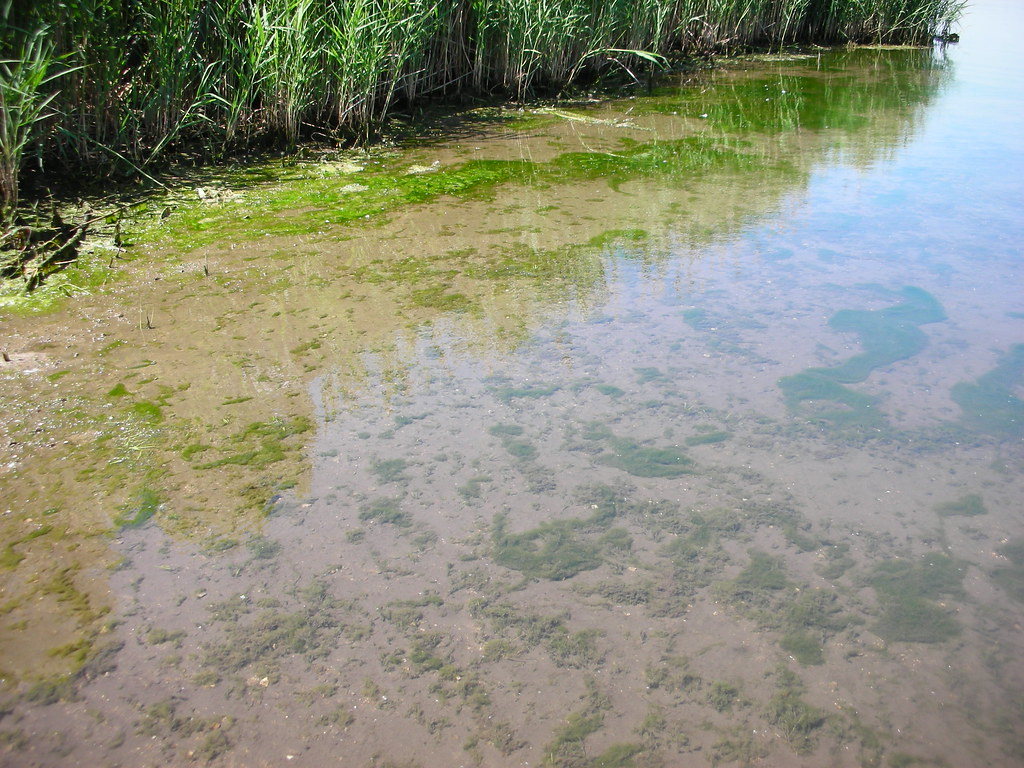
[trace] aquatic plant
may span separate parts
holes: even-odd
[[[778,688],[765,707],[765,717],[767,721],[778,728],[786,739],[798,754],[808,754],[816,744],[819,729],[826,723],[826,714],[821,710],[805,702],[801,696],[806,688],[798,676],[782,664],[776,671]]]
[[[360,520],[394,525],[401,528],[411,527],[413,521],[411,515],[400,508],[400,499],[392,497],[381,497],[363,504],[359,516]]]
[[[739,695],[739,689],[735,686],[729,683],[722,681],[716,681],[711,684],[707,694],[708,701],[715,710],[719,712],[727,712],[732,710],[734,704],[738,701]]]
[[[732,437],[732,433],[722,430],[713,430],[715,431],[704,432],[700,434],[688,436],[684,441],[687,446],[694,446],[718,443],[726,441]]]
[[[293,419],[278,418],[267,422],[253,422],[229,437],[226,445],[221,451],[231,451],[220,458],[195,465],[194,469],[207,470],[229,465],[245,466],[258,469],[284,460],[290,452],[298,451],[301,447],[288,442],[288,438],[308,432],[312,425],[307,417],[297,417]],[[189,457],[209,449],[206,445],[191,448],[187,447],[182,451]]]
[[[495,561],[508,568],[522,572],[526,577],[554,580],[568,579],[583,571],[599,567],[604,561],[604,547],[602,543],[580,534],[594,525],[588,520],[578,519],[564,519],[551,521],[519,534],[512,534],[507,531],[507,515],[498,514],[492,524],[492,538]]]
[[[407,479],[404,473],[409,463],[404,459],[399,458],[387,460],[379,459],[372,460],[370,470],[378,479],[381,483],[400,482]]]
[[[923,42],[955,21],[963,0],[871,1],[754,0],[738,4],[696,0],[646,0],[630,3],[588,4],[573,1],[501,0],[442,3],[419,0],[397,3],[377,0],[331,3],[324,0],[146,0],[128,5],[112,0],[86,0],[67,8],[47,3],[5,5],[2,33],[4,113],[11,136],[4,139],[4,201],[13,200],[26,146],[40,147],[36,160],[63,167],[121,168],[146,176],[165,154],[189,144],[212,156],[265,141],[290,149],[309,130],[366,137],[398,101],[410,106],[430,94],[490,93],[499,90],[518,97],[545,87],[554,87],[614,69],[638,79],[640,68],[660,65],[663,54],[675,51],[694,53],[752,45],[780,45],[792,42]]]
[[[642,446],[634,440],[622,438],[611,438],[612,451],[602,455],[599,459],[602,463],[622,470],[634,476],[649,478],[674,478],[693,472],[694,461],[675,448],[658,448]]]
[[[927,338],[918,325],[942,321],[946,317],[936,298],[921,289],[907,286],[900,292],[904,299],[902,303],[878,310],[841,310],[831,317],[829,323],[836,331],[855,333],[859,336],[863,352],[834,367],[814,367],[779,380],[784,399],[790,410],[831,426],[840,431],[852,431],[867,434],[880,431],[887,423],[877,408],[878,398],[854,390],[845,385],[862,382],[875,370],[916,354],[926,346]],[[836,409],[831,404],[843,406]]]
[[[1016,539],[1000,547],[998,553],[1009,560],[1009,565],[997,568],[992,573],[992,580],[1006,591],[1010,597],[1024,604],[1024,539]]]
[[[159,492],[149,486],[145,485],[138,488],[128,502],[122,506],[114,521],[115,525],[119,527],[138,527],[144,525],[158,510],[162,502]]]
[[[1013,393],[1024,378],[1024,344],[1017,344],[1002,356],[994,369],[978,378],[974,383],[962,382],[954,385],[951,392],[952,398],[963,410],[962,421],[969,428],[996,436],[1017,439],[1024,437],[1024,401]]]
[[[935,506],[936,513],[942,516],[976,516],[986,514],[987,510],[980,495],[976,494],[969,494],[954,501],[943,502]]]
[[[946,555],[930,553],[917,560],[903,559],[882,562],[876,565],[868,582],[876,590],[881,608],[881,615],[872,630],[886,641],[934,643],[943,641],[959,634],[960,626],[947,609],[935,602],[945,596],[955,597],[962,594],[963,569],[959,563]]]
[[[792,655],[797,662],[803,665],[819,665],[824,663],[824,657],[821,642],[809,633],[800,629],[786,633],[780,640],[780,646],[783,650]]]

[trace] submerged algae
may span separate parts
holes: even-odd
[[[1024,604],[1024,539],[1016,539],[1002,546],[998,551],[1001,556],[1009,559],[1009,565],[999,567],[992,572],[992,579],[1014,599]]]
[[[845,385],[863,382],[873,371],[917,354],[927,345],[927,338],[918,325],[943,321],[945,314],[939,302],[923,289],[907,286],[899,293],[906,299],[899,304],[877,310],[839,310],[828,322],[836,331],[857,333],[864,351],[835,367],[815,367],[779,380],[785,402],[790,410],[824,422],[841,431],[878,432],[888,423],[877,408],[878,398],[851,389]],[[835,403],[844,407],[840,409],[830,408],[825,403]],[[817,406],[809,409],[804,403],[813,403]]]
[[[987,434],[1014,439],[1024,438],[1024,400],[1014,394],[1014,390],[1024,379],[1024,344],[1017,344],[1003,355],[994,369],[980,377],[973,383],[957,383],[952,390],[952,397],[963,411],[962,422],[970,428]]]
[[[977,494],[969,494],[955,501],[944,502],[936,505],[935,510],[941,516],[976,516],[986,514],[987,510],[981,496]]]
[[[693,178],[694,174],[718,168],[728,172],[772,168],[783,174],[793,173],[785,164],[759,156],[745,143],[699,135],[677,139],[640,142],[623,137],[613,151],[566,152],[549,161],[482,159],[433,168],[429,172],[411,173],[396,162],[377,160],[360,167],[358,189],[339,183],[338,178],[309,176],[303,182],[277,186],[257,186],[242,193],[237,199],[210,206],[197,201],[184,202],[165,230],[163,238],[175,240],[180,247],[190,249],[254,231],[281,234],[308,234],[329,225],[348,224],[376,218],[407,205],[425,203],[444,197],[480,200],[492,199],[499,187],[511,184],[541,188],[552,185],[604,178],[613,189],[630,179],[651,178],[675,185]]]
[[[962,565],[945,554],[926,554],[917,560],[898,560],[882,562],[876,565],[868,582],[877,593],[882,612],[873,630],[886,641],[934,643],[943,641],[959,634],[960,626],[947,609],[936,601],[944,597],[957,597],[963,594],[962,582],[964,575]]]

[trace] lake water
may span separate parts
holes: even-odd
[[[1024,92],[1014,35],[1024,20],[1014,0],[979,0],[964,19],[961,43],[932,50],[855,50],[742,62],[714,72],[677,75],[627,99],[453,115],[411,147],[306,160],[287,167],[206,179],[134,245],[129,265],[97,251],[92,266],[125,274],[42,318],[3,317],[13,361],[1,369],[5,498],[2,761],[3,765],[445,766],[1024,765],[1024,216]]]

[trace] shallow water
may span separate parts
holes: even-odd
[[[751,63],[673,81],[626,100],[454,118],[418,147],[297,165],[288,184],[219,179],[139,240],[119,279],[42,318],[4,318],[12,360],[3,372],[5,510],[2,761],[10,765],[777,765],[1010,765],[1024,762],[1024,525],[1024,309],[1020,262],[1024,102],[1007,31],[1019,28],[1020,11],[1006,0],[987,0],[966,18],[961,45],[933,51],[867,50]]]

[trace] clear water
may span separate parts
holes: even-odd
[[[529,160],[531,179],[509,178],[480,198],[442,198],[395,210],[381,224],[240,241],[233,233],[168,265],[158,286],[137,282],[83,304],[96,327],[79,376],[111,403],[118,380],[133,394],[160,389],[165,415],[122,437],[137,468],[150,456],[165,469],[155,522],[123,530],[113,543],[118,570],[86,572],[113,609],[73,687],[49,691],[27,678],[11,689],[2,729],[8,765],[638,765],[1010,765],[1024,763],[1024,523],[1024,282],[1021,278],[1024,106],[1012,35],[1024,19],[1010,0],[985,0],[968,12],[959,45],[933,51],[861,51],[761,63],[686,81],[625,101],[546,111],[521,132],[457,129],[399,159],[439,174],[470,159]],[[306,411],[314,428],[284,438],[305,448],[295,488],[250,488],[265,521],[233,507],[255,461],[206,461],[245,453],[244,422],[284,423]],[[119,311],[153,316],[110,350]],[[235,454],[184,448],[214,441],[219,428],[235,434]],[[205,260],[220,281],[169,280]],[[6,646],[30,659],[33,617]],[[261,433],[265,464],[279,466],[270,437]],[[18,494],[30,484],[26,470],[8,475]],[[142,361],[157,371],[145,380],[131,373]]]

